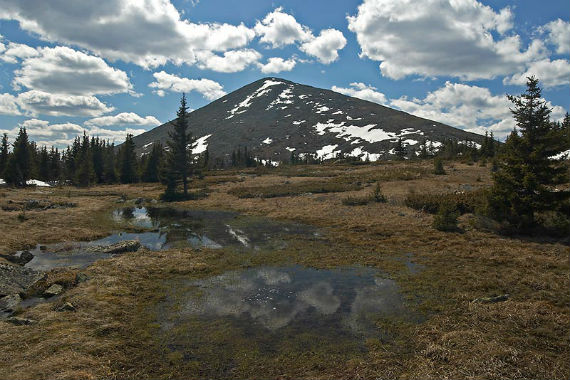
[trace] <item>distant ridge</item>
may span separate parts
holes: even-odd
[[[284,79],[267,77],[249,84],[189,114],[189,126],[192,133],[198,140],[194,152],[199,153],[208,148],[211,157],[229,157],[234,149],[247,147],[257,158],[275,161],[289,161],[292,152],[302,157],[308,154],[322,159],[332,158],[341,153],[364,160],[368,157],[371,161],[393,158],[396,143],[400,137],[411,156],[418,153],[425,138],[436,150],[446,138],[461,141],[469,140],[481,144],[483,136],[468,132],[371,102],[343,95],[333,91],[295,83]],[[147,153],[155,141],[166,142],[171,124],[169,122],[133,138],[139,153]]]

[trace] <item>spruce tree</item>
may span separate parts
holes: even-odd
[[[0,178],[2,178],[5,169],[8,161],[9,153],[8,141],[8,137],[7,133],[4,133],[0,147]]]
[[[138,178],[137,167],[137,161],[135,149],[135,145],[132,139],[134,135],[130,134],[127,134],[126,140],[121,148],[119,160],[120,183],[133,183],[137,182]]]
[[[49,168],[50,176],[51,180],[55,181],[59,181],[61,176],[61,159],[60,154],[58,149],[52,146],[49,157]]]
[[[49,155],[46,145],[40,150],[39,159],[39,179],[46,182],[51,180],[50,172],[50,168]]]
[[[75,182],[78,186],[90,186],[94,182],[95,176],[95,172],[93,166],[93,159],[89,136],[84,132],[83,136],[81,140],[81,144],[78,156],[76,173]]]
[[[551,111],[541,96],[541,90],[535,77],[528,77],[526,92],[519,96],[507,96],[514,106],[511,110],[519,131],[514,130],[507,139],[498,158],[498,169],[493,175],[494,183],[489,200],[490,209],[497,220],[508,222],[518,232],[529,232],[537,223],[537,214],[544,211],[561,211],[564,204],[570,196],[570,191],[558,189],[554,186],[568,182],[568,172],[562,160],[551,158],[568,149],[567,143],[561,136],[560,131],[552,127],[549,118]]]
[[[405,157],[406,153],[406,149],[403,144],[402,138],[399,138],[394,149],[394,152],[396,156],[400,159],[402,159]]]
[[[180,103],[180,106],[177,112],[177,118],[174,123],[173,127],[169,134],[170,139],[167,143],[168,151],[166,159],[165,176],[168,188],[174,186],[174,189],[169,188],[168,192],[173,193],[178,182],[182,182],[184,197],[188,196],[188,176],[191,175],[191,147],[193,142],[190,133],[187,132],[188,124],[188,109],[185,96],[183,93]]]
[[[152,147],[151,151],[148,155],[143,171],[142,176],[142,181],[147,182],[159,182],[160,178],[159,172],[162,164],[163,148],[159,142],[155,142]]]
[[[7,183],[23,187],[30,178],[32,166],[31,157],[31,149],[27,133],[25,128],[20,128],[19,133],[13,145],[13,151],[8,160],[4,175]]]

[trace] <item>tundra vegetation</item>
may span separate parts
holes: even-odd
[[[188,194],[203,195],[168,203],[182,209],[221,209],[315,226],[324,238],[292,239],[278,249],[242,253],[228,248],[171,248],[160,252],[141,249],[98,261],[84,269],[61,268],[48,271],[30,292],[40,292],[59,284],[64,291],[54,300],[14,311],[22,326],[0,319],[0,372],[4,378],[490,378],[565,379],[570,375],[570,291],[568,287],[570,244],[568,229],[568,161],[550,158],[568,148],[569,117],[561,124],[550,122],[531,79],[526,93],[512,100],[520,130],[499,146],[494,141],[471,154],[452,155],[454,143],[447,144],[440,155],[445,174],[434,174],[434,157],[361,164],[340,158],[317,164],[290,163],[274,167],[240,165],[218,170],[203,164],[203,157],[191,160],[193,175],[187,181]],[[181,306],[169,301],[182,298],[188,290],[188,282],[208,279],[228,272],[267,267],[288,267],[296,265],[314,269],[373,268],[396,284],[411,318],[405,315],[374,318],[374,330],[390,333],[334,340],[279,329],[256,341],[247,328],[236,328],[226,320],[194,319],[183,325],[160,324],[162,312],[179,313]],[[32,165],[30,171],[58,167],[60,177],[78,186],[21,187],[28,178],[24,170],[10,172],[8,183],[15,185],[0,188],[0,221],[3,233],[0,252],[7,254],[44,244],[97,239],[118,230],[129,231],[145,229],[120,222],[110,217],[117,206],[152,202],[160,207],[165,184],[154,182],[117,183],[128,166],[120,163],[131,156],[122,145],[117,155],[108,144],[85,136],[76,143],[76,156],[71,148],[57,159],[62,165]],[[67,169],[81,167],[80,156],[93,160],[87,171],[102,169],[100,178]],[[31,164],[45,154],[28,142]],[[136,172],[145,172],[152,158],[136,159]],[[13,171],[16,145],[4,163]],[[102,166],[95,165],[95,151],[100,148]],[[22,129],[18,149],[28,140]],[[162,167],[164,161],[155,157],[153,166]],[[16,265],[2,256],[0,265]],[[177,349],[182,340],[190,349]],[[485,157],[487,165],[473,165]],[[528,123],[525,115],[540,124]],[[54,149],[46,157],[57,156]]]

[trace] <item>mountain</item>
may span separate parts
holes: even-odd
[[[290,161],[291,151],[300,156],[310,154],[323,159],[335,157],[339,152],[364,159],[376,160],[393,157],[395,145],[400,137],[410,153],[418,152],[425,138],[436,150],[446,138],[461,141],[469,140],[481,144],[483,136],[463,131],[441,123],[421,118],[371,102],[343,95],[330,90],[312,87],[277,78],[264,78],[247,85],[189,114],[189,129],[197,140],[194,153],[201,153],[208,147],[210,157],[227,158],[239,147],[246,148],[260,159],[275,161]],[[165,144],[172,123],[168,122],[133,138],[139,153],[144,154],[150,151],[152,144],[157,141]]]

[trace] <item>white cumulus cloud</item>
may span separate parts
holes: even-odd
[[[293,44],[299,41],[306,41],[313,37],[309,28],[298,23],[294,17],[284,12],[282,6],[267,15],[262,21],[258,21],[254,28],[256,33],[261,36],[260,42],[268,44],[275,48]]]
[[[196,55],[198,61],[197,66],[203,70],[207,69],[218,72],[231,73],[242,71],[248,66],[256,63],[261,58],[261,54],[252,49],[242,49],[240,50],[232,50],[224,52],[222,56],[206,51],[200,52]]]
[[[21,113],[19,108],[18,101],[17,97],[9,93],[0,93],[0,114],[7,115],[20,115]]]
[[[512,105],[505,95],[493,95],[488,88],[457,83],[452,83],[448,81],[445,86],[427,94],[423,99],[409,99],[405,97],[390,100],[390,105],[404,111],[420,117],[441,122],[460,129],[482,134],[486,131],[493,132],[496,138],[504,138],[515,128],[515,122],[509,109]],[[561,119],[566,112],[561,106],[554,106],[548,102],[547,104],[553,111],[550,118],[557,120]]]
[[[60,94],[73,95],[87,95],[123,93],[131,90],[132,86],[126,73],[122,71],[109,66],[103,59],[93,56],[62,46],[53,48],[46,47],[37,49],[37,54],[24,59],[21,69],[15,71],[15,76],[13,82],[14,87],[18,89],[24,87],[28,89]]]
[[[557,19],[547,24],[540,30],[549,34],[547,38],[548,42],[549,42],[556,46],[556,52],[560,54],[570,53],[570,22],[566,22],[560,19]]]
[[[153,116],[142,117],[135,113],[131,112],[123,112],[113,116],[104,116],[91,119],[87,120],[85,123],[86,126],[97,126],[101,127],[106,126],[120,126],[129,125],[150,126],[154,127],[159,125],[162,123]]]
[[[529,76],[536,76],[544,87],[547,88],[570,84],[570,60],[559,59],[552,61],[549,59],[544,59],[536,62],[532,62],[524,72],[513,75],[503,80],[503,84],[508,84],[525,85]]]
[[[381,62],[380,68],[382,75],[395,79],[401,79],[410,75],[429,77],[443,75],[469,80],[484,78],[488,79],[522,70],[526,62],[534,61],[546,56],[547,50],[541,41],[534,39],[525,51],[519,35],[506,35],[512,28],[513,15],[509,7],[497,11],[475,0],[365,0],[359,7],[356,15],[348,17],[349,29],[356,34],[357,40],[361,48],[361,56]],[[498,39],[493,38],[494,33],[498,35]]]
[[[50,1],[47,7],[45,0],[0,0],[0,18],[18,21],[22,29],[36,34],[43,40],[77,46],[87,49],[104,58],[132,62],[146,68],[159,66],[168,62],[181,63],[194,63],[196,51],[206,50],[223,51],[245,47],[255,36],[255,32],[242,24],[236,25],[213,23],[197,24],[184,19],[172,3],[168,0],[151,0],[139,1],[125,0],[69,1],[60,0]]]
[[[114,108],[103,103],[100,100],[93,96],[54,94],[35,90],[18,94],[17,98],[19,106],[27,113],[34,115],[40,114],[54,116],[86,116],[95,117],[113,111]]]
[[[343,49],[347,42],[342,32],[334,29],[327,29],[321,31],[319,36],[311,39],[311,40],[302,44],[300,50],[311,56],[316,57],[321,63],[328,64],[334,62],[338,57],[338,50]]]
[[[278,57],[272,57],[267,60],[267,63],[263,64],[258,64],[258,66],[262,72],[267,74],[270,73],[277,73],[285,71],[290,71],[294,68],[296,64],[296,60],[293,58],[286,60],[282,58]]]
[[[385,95],[377,90],[375,87],[358,82],[350,83],[350,87],[346,88],[336,86],[332,86],[332,90],[339,93],[350,96],[384,105],[387,104],[387,99]]]
[[[159,95],[164,94],[164,91],[181,92],[187,92],[196,91],[203,95],[206,98],[210,100],[214,100],[225,95],[226,94],[221,84],[209,79],[194,79],[184,78],[162,71],[153,74],[155,81],[149,84],[149,87],[156,88]]]

